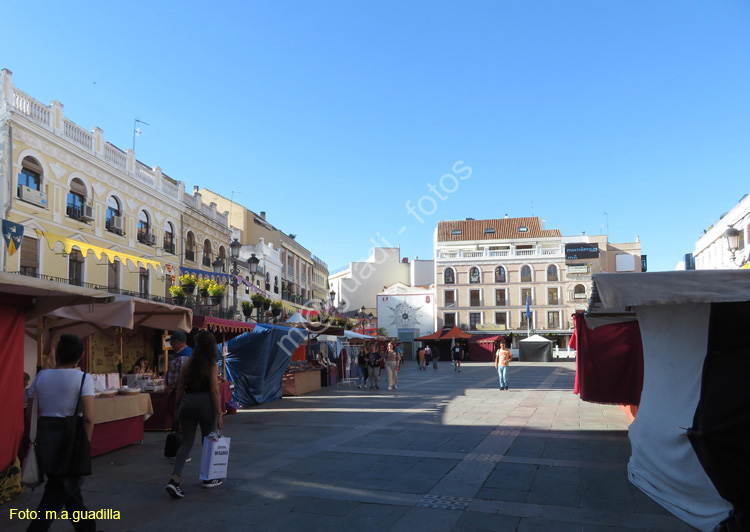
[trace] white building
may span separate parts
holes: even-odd
[[[695,269],[736,269],[748,260],[748,235],[750,223],[750,196],[745,194],[736,205],[713,226],[706,230],[704,234],[696,243],[693,255]],[[739,232],[738,239],[738,248],[735,252],[734,261],[724,234],[730,226]],[[690,264],[686,264],[686,269],[692,269]]]
[[[394,284],[377,294],[377,306],[378,326],[386,331],[387,336],[400,339],[404,345],[406,358],[411,360],[411,349],[414,338],[434,332],[435,312],[436,307],[435,298],[435,286],[409,286],[399,282]]]

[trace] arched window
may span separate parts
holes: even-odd
[[[274,293],[279,293],[279,280],[278,276],[275,276],[274,279]]]
[[[246,275],[245,278],[245,279],[247,282],[245,289],[245,293],[248,294],[249,294],[250,290],[249,285],[250,287],[250,277]]]
[[[532,274],[530,266],[526,265],[524,265],[521,269],[520,273],[521,275],[521,282],[532,282]]]
[[[480,283],[480,271],[478,267],[471,267],[469,271],[469,282],[472,284],[476,284]]]
[[[270,273],[266,272],[265,277],[265,289],[266,291],[270,291],[271,287],[270,278]]]
[[[41,191],[42,176],[43,172],[42,167],[37,160],[31,157],[25,157],[22,162],[22,168],[18,175],[18,196],[21,197],[21,187],[27,187],[33,190]]]
[[[446,268],[444,272],[444,284],[455,284],[455,273],[453,269],[451,268]]]
[[[164,251],[168,253],[175,254],[175,246],[174,231],[174,227],[171,222],[166,222],[165,226],[164,231],[163,243]]]
[[[505,267],[499,266],[495,268],[495,283],[503,283],[507,282]]]
[[[585,299],[586,297],[586,290],[584,285],[580,284],[579,284],[574,287],[574,299]]]
[[[219,259],[221,260],[222,264],[222,273],[226,273],[227,269],[227,264],[228,262],[226,256],[226,251],[224,247],[225,246],[220,246],[219,251]]]
[[[211,255],[212,250],[211,249],[211,243],[207,238],[204,242],[203,251],[203,265],[210,268],[212,266]]]
[[[192,232],[188,232],[187,234],[185,246],[185,259],[191,261],[195,261],[196,246],[196,242],[194,234]]]
[[[124,234],[124,227],[121,206],[121,204],[118,198],[114,196],[110,196],[107,201],[107,210],[105,216],[105,227],[107,231],[119,234]]]
[[[84,220],[92,218],[94,216],[85,217],[84,214],[92,215],[92,212],[86,213],[84,211],[84,207],[86,203],[87,190],[85,185],[82,180],[78,178],[74,178],[71,182],[67,196],[66,213],[68,217],[78,220]]]
[[[139,217],[137,233],[137,239],[140,243],[145,244],[150,244],[151,233],[151,229],[150,216],[144,209],[139,212]]]
[[[549,265],[547,268],[547,281],[557,281],[559,280],[558,275],[558,268],[554,265]]]
[[[83,286],[84,274],[84,258],[81,252],[77,247],[71,250],[69,257],[69,284],[79,286]]]

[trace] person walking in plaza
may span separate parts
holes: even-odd
[[[74,520],[74,516],[89,511],[84,504],[81,492],[84,477],[76,472],[61,471],[60,454],[66,443],[66,417],[75,415],[80,398],[80,413],[86,435],[90,441],[94,425],[94,383],[91,375],[84,373],[77,367],[84,352],[83,342],[76,335],[62,335],[55,350],[56,368],[43,370],[38,373],[30,386],[28,412],[32,412],[33,402],[37,403],[37,421],[36,452],[40,469],[47,477],[44,493],[37,509],[39,518],[32,521],[26,531],[48,531],[55,519],[47,517],[58,513],[65,506],[75,531],[80,532],[96,530],[96,519]],[[69,464],[76,467],[80,464]]]
[[[178,407],[178,414],[182,435],[182,441],[175,459],[172,477],[166,487],[167,492],[174,498],[184,498],[184,493],[180,485],[180,480],[186,460],[194,443],[196,430],[199,424],[201,431],[201,441],[212,432],[223,428],[223,410],[220,400],[218,381],[217,348],[215,337],[210,331],[202,330],[195,335],[195,348],[190,357],[182,365],[176,389],[176,403]],[[210,488],[223,484],[222,479],[203,480],[203,487]]]
[[[511,360],[512,355],[509,349],[507,349],[505,341],[501,339],[498,343],[498,347],[495,354],[495,366],[498,372],[500,390],[508,390],[507,379],[507,370]]]
[[[367,347],[363,345],[359,350],[357,355],[358,377],[358,389],[366,388],[369,375],[368,372],[368,357],[366,351]]]
[[[434,370],[438,370],[438,362],[440,354],[438,348],[435,344],[435,346],[431,347],[432,355],[432,366]]]
[[[398,389],[397,384],[397,375],[399,359],[399,355],[395,348],[395,346],[392,341],[388,346],[385,356],[385,360],[389,387],[388,390]]]
[[[373,342],[371,346],[371,350],[368,361],[370,378],[370,389],[379,389],[379,381],[380,371],[382,367],[381,362],[383,355],[379,352],[377,344]]]
[[[426,353],[426,349],[424,347],[420,347],[418,350],[417,357],[418,355],[418,360],[419,370],[421,371],[425,370]]]
[[[456,343],[452,349],[452,356],[454,364],[454,371],[461,372],[461,362],[464,356],[464,351],[460,344]]]
[[[424,348],[425,352],[425,368],[422,369],[425,369],[430,366],[432,359],[433,353],[431,347],[428,343]]]
[[[397,388],[398,382],[398,377],[403,360],[403,351],[399,343],[395,341],[395,349],[397,353],[397,364],[396,368],[395,375],[394,387]]]

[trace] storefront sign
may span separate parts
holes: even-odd
[[[589,269],[588,265],[581,265],[575,264],[577,265],[568,265],[567,268],[567,273],[570,274],[585,274],[589,273]]]
[[[598,244],[578,243],[574,243],[570,244],[565,244],[565,250],[566,260],[574,260],[592,258],[599,258],[599,253]]]

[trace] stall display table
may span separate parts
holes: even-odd
[[[142,441],[144,436],[144,420],[151,416],[153,412],[150,394],[143,393],[129,396],[122,395],[109,398],[96,398],[94,404],[94,428],[91,438],[91,456],[97,456],[128,445]]]
[[[144,422],[144,426],[145,430],[154,431],[171,430],[174,424],[176,412],[175,403],[176,394],[163,391],[158,392],[149,392],[151,399],[153,411],[153,415]],[[227,403],[232,399],[231,383],[227,382],[219,383],[220,402],[225,411]]]
[[[285,373],[282,379],[282,394],[285,396],[297,396],[321,389],[321,381],[320,370],[316,369],[309,369],[311,370],[289,372]]]

